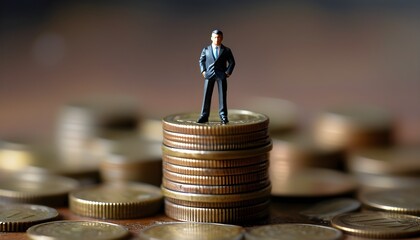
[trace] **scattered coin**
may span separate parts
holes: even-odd
[[[252,228],[246,231],[245,236],[245,240],[258,240],[262,239],[267,240],[299,240],[303,239],[320,240],[336,240],[341,239],[343,235],[342,232],[336,229],[329,227],[317,225],[291,223],[293,224],[280,224],[260,226]]]
[[[44,206],[39,205],[21,204],[0,204],[0,232],[9,232],[26,231],[29,227],[55,218],[59,215],[56,209]]]
[[[334,217],[331,222],[332,226],[341,230],[349,234],[371,238],[398,238],[414,236],[420,234],[420,218],[415,216],[400,214],[381,212],[363,212],[361,213],[345,213]]]
[[[27,235],[30,239],[39,240],[43,240],[47,239],[52,240],[75,240],[73,239],[82,240],[115,240],[126,239],[129,235],[129,231],[122,226],[115,224],[103,222],[91,221],[77,221],[65,220],[63,221],[57,221],[39,224],[31,227],[27,230]]]
[[[374,209],[407,214],[420,216],[420,188],[416,188],[412,189],[392,189],[379,191],[363,192],[359,195],[359,199],[367,206]]]
[[[357,210],[361,207],[361,203],[355,199],[347,198],[338,198],[336,199],[322,201],[309,208],[302,211],[299,213],[309,217],[327,222],[329,222],[335,216],[343,213],[352,212]]]
[[[179,239],[188,240],[241,240],[243,237],[244,229],[239,226],[223,224],[207,223],[198,223],[187,222],[183,223],[167,223],[158,225],[154,225],[143,230],[139,233],[140,239],[145,240],[181,240]]]
[[[161,208],[163,197],[159,188],[152,185],[139,183],[110,183],[97,186],[93,186],[73,191],[69,194],[69,206],[70,210],[77,214],[84,216],[106,219],[123,219],[143,217],[152,215],[158,213]]]

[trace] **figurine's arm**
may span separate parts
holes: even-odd
[[[235,65],[235,60],[232,53],[230,49],[229,48],[227,59],[228,64],[225,74],[226,72],[226,76],[229,77],[232,73],[234,69]]]
[[[201,55],[200,56],[199,62],[200,68],[201,74],[202,72],[203,77],[205,77],[206,69],[206,49],[205,47],[202,51]]]

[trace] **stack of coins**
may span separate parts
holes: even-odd
[[[231,110],[229,114],[230,123],[223,125],[217,117],[211,118],[208,124],[196,124],[199,115],[194,113],[188,114],[171,115],[163,119],[163,179],[162,188],[165,198],[165,211],[168,216],[181,221],[210,222],[228,223],[245,222],[263,218],[268,215],[268,211],[271,186],[268,174],[269,155],[272,145],[268,132],[268,125],[269,119],[265,115],[243,110]]]

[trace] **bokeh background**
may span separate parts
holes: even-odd
[[[225,33],[224,44],[232,49],[237,63],[235,71],[229,80],[228,101],[229,108],[238,108],[245,101],[255,96],[273,97],[289,100],[297,105],[301,121],[305,124],[326,107],[350,104],[363,104],[376,105],[388,109],[398,120],[398,140],[405,142],[420,141],[420,2],[403,0],[285,1],[264,0],[224,1],[168,0],[146,1],[59,1],[55,0],[17,1],[0,1],[0,137],[29,137],[45,140],[53,135],[57,113],[62,105],[88,96],[116,95],[131,96],[139,102],[139,111],[158,117],[180,112],[200,111],[203,81],[199,71],[198,60],[202,48],[210,43],[210,32],[217,27]],[[214,98],[212,107],[217,108],[217,102]]]

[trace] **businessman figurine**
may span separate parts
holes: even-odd
[[[207,123],[209,118],[212,95],[215,82],[217,82],[219,98],[219,114],[222,124],[226,124],[229,122],[226,98],[227,90],[227,79],[232,73],[235,66],[235,61],[231,50],[227,47],[221,44],[223,39],[223,33],[219,30],[214,30],[211,35],[212,44],[203,49],[199,61],[200,69],[202,74],[205,79],[204,88],[204,93],[201,114],[197,122],[200,123]]]

